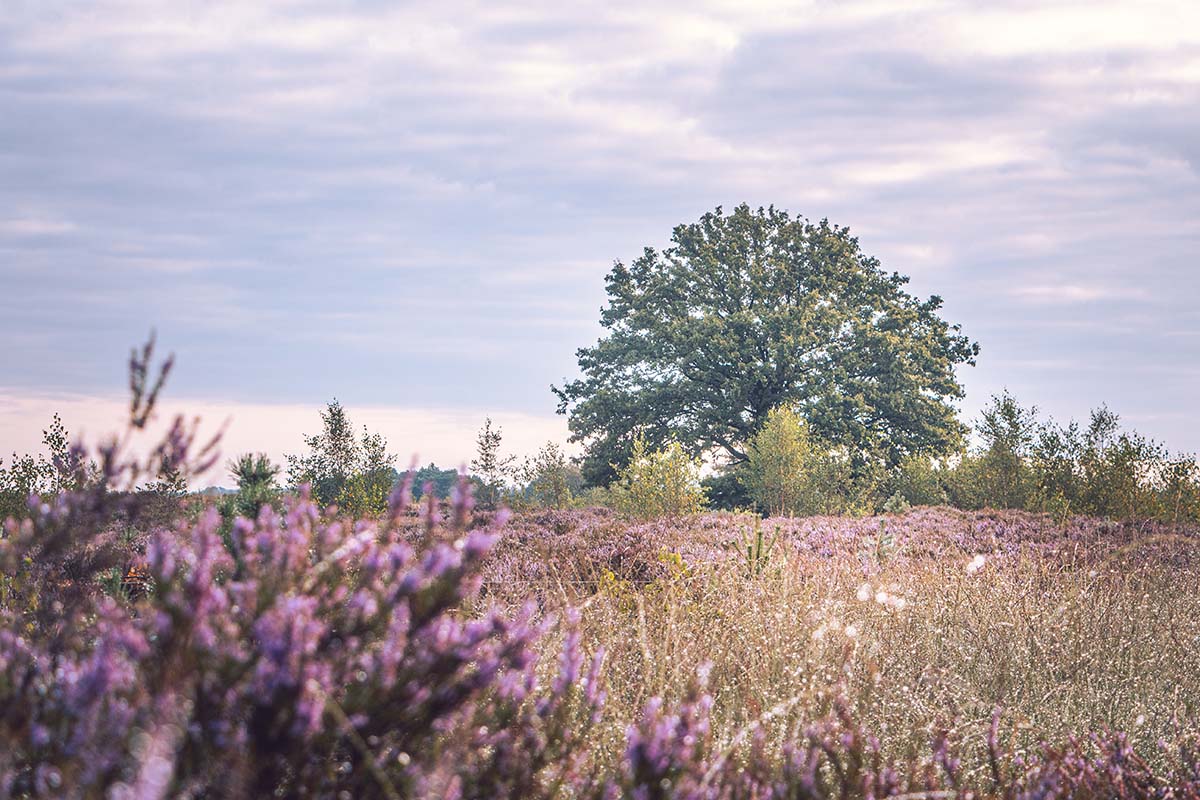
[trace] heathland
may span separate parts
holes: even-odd
[[[355,426],[336,400],[283,466],[256,452],[224,457],[181,418],[160,441],[144,441],[170,362],[156,370],[152,344],[132,354],[128,429],[92,452],[75,443],[57,416],[44,433],[45,450],[0,466],[0,797],[761,798],[1200,798],[1200,469],[1195,458],[1138,435],[1102,405],[1083,423],[1053,421],[1004,391],[974,421],[960,419],[958,369],[973,365],[981,348],[941,316],[941,298],[916,299],[843,229],[744,206],[676,228],[670,247],[612,267],[600,341],[578,351],[581,377],[554,390],[583,456],[574,460],[555,442],[519,461],[486,419],[467,475],[431,465],[403,475],[383,436]],[[224,462],[237,490],[196,493],[197,481]]]

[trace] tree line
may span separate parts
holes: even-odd
[[[501,454],[502,432],[488,419],[479,433],[469,479],[484,507],[607,505],[632,514],[682,513],[702,507],[753,508],[765,513],[862,514],[920,504],[1032,509],[1064,516],[1075,513],[1128,518],[1200,519],[1200,473],[1195,460],[1120,427],[1118,416],[1101,406],[1086,423],[1057,424],[1004,392],[969,426],[957,411],[964,392],[956,370],[975,364],[981,347],[943,317],[941,297],[918,298],[906,291],[908,280],[862,252],[848,228],[743,204],[727,214],[721,207],[675,229],[667,249],[647,248],[628,265],[617,260],[606,278],[608,301],[599,318],[605,334],[592,346],[577,350],[580,377],[551,388],[583,454],[574,460],[552,441],[524,460]],[[286,457],[287,487],[307,485],[317,501],[359,516],[380,512],[401,475],[382,435],[354,427],[336,398],[321,413],[321,431],[303,439],[307,451]],[[81,480],[59,419],[46,432],[47,457],[16,457],[0,471],[0,500],[11,513],[32,493],[53,493],[67,476]],[[249,455],[234,468],[241,494],[254,499],[283,472]],[[447,497],[460,476],[431,464],[416,471],[413,492]],[[162,475],[148,488],[175,496],[187,485],[164,461]]]

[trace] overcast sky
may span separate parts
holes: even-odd
[[[296,451],[323,403],[336,394],[356,419],[383,429],[396,452],[451,465],[470,457],[474,432],[487,412],[507,426],[513,451],[566,435],[548,385],[574,375],[574,350],[595,340],[606,270],[716,206],[771,204],[849,227],[885,267],[911,276],[914,293],[943,295],[946,315],[983,346],[978,367],[962,370],[968,418],[1003,386],[1064,421],[1105,401],[1132,426],[1181,450],[1200,451],[1200,265],[1200,2],[1035,2],[593,3],[180,2],[0,0],[0,451],[33,450],[52,410],[61,409],[69,429],[100,433],[120,416],[126,353],[153,326],[179,363],[168,394],[178,406],[233,420],[225,450]]]

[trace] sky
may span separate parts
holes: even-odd
[[[866,253],[911,279],[911,292],[945,298],[944,315],[983,347],[976,367],[961,369],[967,419],[1003,388],[1063,422],[1105,402],[1131,426],[1182,451],[1200,451],[1194,412],[1200,374],[1200,2],[750,2],[402,3],[300,0],[183,2],[0,0],[0,453],[34,451],[53,410],[86,439],[116,429],[124,406],[128,350],[152,330],[178,360],[163,410],[200,414],[213,431],[225,423],[225,452],[298,452],[323,403],[337,396],[354,421],[385,433],[394,452],[449,466],[468,461],[485,414],[502,423],[508,451],[526,453],[567,433],[548,386],[576,376],[575,350],[596,340],[606,272],[716,206],[770,205],[850,227]]]

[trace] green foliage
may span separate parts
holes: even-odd
[[[584,475],[591,483],[608,483],[632,457],[635,432],[641,431],[652,448],[676,439],[691,456],[715,451],[737,464],[748,460],[744,445],[760,430],[770,410],[782,405],[801,409],[815,437],[846,448],[856,462],[875,457],[892,466],[908,453],[945,453],[958,445],[964,432],[951,403],[963,394],[954,372],[955,365],[972,362],[979,348],[940,317],[941,298],[920,300],[904,291],[907,278],[884,272],[876,259],[864,255],[848,229],[791,217],[785,211],[739,206],[728,216],[720,208],[674,230],[671,247],[662,252],[648,248],[628,266],[618,261],[607,277],[608,304],[600,317],[607,334],[594,346],[577,351],[582,378],[555,389],[561,413],[569,413],[573,438],[586,444]]]
[[[438,467],[434,462],[413,471],[412,494],[414,499],[418,500],[424,497],[427,489],[438,499],[448,499],[459,480],[459,471],[452,469]]]
[[[370,434],[364,426],[359,449],[359,469],[348,478],[337,504],[354,516],[377,516],[386,510],[390,493],[398,478],[394,465],[397,456],[388,453],[385,438],[379,434]]]
[[[498,426],[494,427],[489,416],[477,437],[477,454],[470,466],[473,473],[480,480],[480,490],[476,499],[483,508],[496,508],[500,503],[508,477],[512,473],[515,460],[514,456],[500,456],[499,451],[502,440],[502,429]]]
[[[862,541],[860,549],[860,556],[865,560],[879,564],[883,564],[894,554],[896,549],[895,537],[886,520],[880,518],[878,531],[875,536]]]
[[[704,476],[701,480],[701,486],[704,491],[709,509],[728,511],[744,511],[752,509],[755,501],[745,484],[741,470],[733,469]]]
[[[781,408],[770,413],[762,429],[749,441],[747,462],[709,480],[720,492],[723,507],[736,507],[737,490],[743,490],[766,514],[863,515],[877,512],[900,513],[912,506],[952,505],[964,509],[1009,508],[1045,512],[1061,523],[1073,514],[1123,519],[1154,519],[1174,523],[1200,520],[1200,468],[1194,456],[1170,453],[1165,447],[1132,431],[1122,430],[1119,418],[1104,406],[1093,412],[1086,427],[1073,422],[1065,427],[1040,419],[1036,407],[1023,407],[1008,391],[994,397],[975,423],[978,445],[955,458],[943,459],[921,454],[908,454],[889,470],[881,460],[857,458],[848,448],[828,445],[814,438],[800,415]]]
[[[520,500],[545,508],[564,509],[571,506],[574,494],[582,488],[582,481],[577,468],[572,465],[561,447],[553,442],[548,442],[531,458],[527,458],[519,471],[524,487]]]
[[[397,476],[394,466],[396,457],[387,452],[386,438],[379,434],[372,434],[364,427],[360,438],[355,436],[350,420],[335,398],[321,413],[322,430],[319,434],[303,437],[309,453],[287,456],[289,479],[293,487],[308,484],[316,501],[323,506],[336,504],[346,512],[358,516],[376,516],[386,509],[388,496]]]
[[[1032,489],[1032,477],[1029,462],[1037,431],[1037,407],[1025,409],[1006,391],[1001,395],[993,397],[991,405],[983,411],[976,428],[983,441],[983,451],[978,457],[975,475],[976,489],[990,499],[989,505],[999,508],[1024,508],[1028,503]]]
[[[1173,455],[1165,447],[1134,432],[1121,430],[1119,417],[1104,406],[1093,411],[1086,428],[1075,422],[1062,426],[1039,419],[1036,407],[1024,408],[1007,392],[994,398],[976,426],[982,444],[962,457],[954,469],[946,472],[946,484],[952,504],[965,508],[1020,508],[1047,513],[1062,522],[1072,513],[1122,519],[1156,519],[1172,522],[1200,519],[1200,470],[1193,456]]]
[[[146,485],[146,491],[171,499],[178,499],[184,497],[188,491],[188,483],[186,475],[165,453],[157,465],[158,471],[157,478]]]
[[[760,431],[751,438],[748,449],[748,461],[745,469],[746,483],[756,503],[770,515],[794,514],[809,504],[807,495],[812,486],[808,474],[813,458],[807,426],[798,414],[790,408],[780,407],[770,411]]]
[[[229,466],[230,472],[235,479],[239,493],[250,495],[260,494],[276,490],[276,481],[281,471],[280,467],[272,463],[266,454],[261,453],[255,454],[246,453],[241,456]]]
[[[235,518],[240,517],[256,521],[263,506],[277,506],[282,499],[277,483],[281,469],[271,461],[267,455],[246,453],[228,464],[229,471],[236,481],[237,492],[222,497],[218,504],[222,519],[218,532],[227,550],[241,567],[240,552],[233,539],[233,525]]]
[[[775,527],[775,534],[769,539],[765,539],[761,524],[756,521],[752,534],[739,543],[739,550],[743,555],[747,575],[751,578],[759,576],[767,569],[770,559],[770,555],[779,536],[779,527]]]
[[[1195,457],[1179,455],[1162,465],[1160,474],[1161,488],[1159,507],[1157,517],[1176,524],[1186,520],[1200,520],[1200,468]]]
[[[279,497],[277,481],[282,469],[270,461],[267,455],[262,453],[254,454],[247,453],[230,463],[229,470],[237,482],[237,492],[227,499],[233,513],[254,520],[263,506],[275,503]]]
[[[706,506],[705,492],[700,480],[700,460],[689,455],[677,441],[670,441],[662,448],[650,452],[645,438],[639,434],[634,437],[631,460],[619,471],[613,495],[618,510],[637,518],[673,517],[700,512]]]
[[[902,493],[898,491],[891,495],[881,508],[882,512],[886,514],[903,514],[910,510],[912,506]]]
[[[26,505],[28,497],[34,494],[45,496],[64,491],[76,491],[84,488],[95,479],[97,467],[94,463],[82,460],[81,456],[71,450],[69,433],[56,412],[48,429],[43,430],[42,441],[46,452],[33,455],[20,455],[13,453],[7,469],[0,459],[0,520],[10,517],[24,517],[27,512]]]
[[[864,516],[874,513],[880,504],[880,487],[885,483],[887,472],[883,464],[875,461],[857,462],[853,454],[843,447],[836,447],[829,449],[819,449],[814,455],[808,481],[807,504],[803,513],[829,515]]]
[[[905,457],[897,466],[887,482],[886,491],[890,492],[889,497],[900,496],[908,505],[927,506],[947,505],[949,501],[946,486],[950,473],[948,469],[929,457],[917,455]]]

